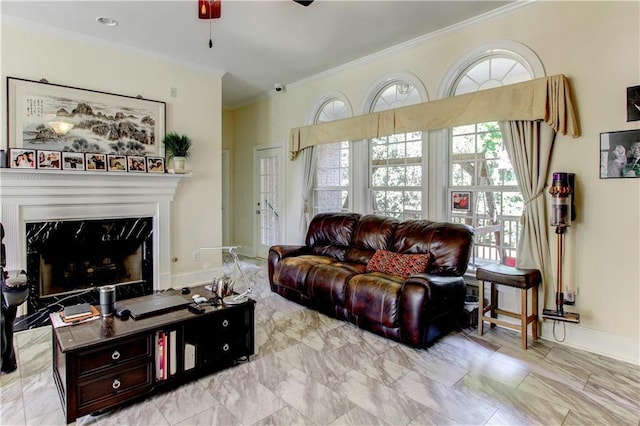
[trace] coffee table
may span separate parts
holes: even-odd
[[[223,368],[231,366],[241,360],[249,360],[254,353],[254,322],[255,300],[249,299],[243,303],[231,306],[205,306],[204,313],[196,314],[183,309],[139,320],[123,320],[112,316],[78,324],[52,329],[53,374],[68,424],[85,415],[103,412],[127,402],[147,396],[152,393],[165,391]],[[116,303],[118,307],[143,301],[152,296],[145,296]],[[192,294],[206,295],[211,294],[201,286],[192,288]],[[185,299],[190,300],[190,295],[182,295]],[[172,290],[166,293],[181,294]]]

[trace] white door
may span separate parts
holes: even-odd
[[[260,258],[267,258],[269,249],[273,245],[283,243],[282,239],[283,219],[281,213],[281,198],[283,179],[283,169],[282,165],[283,155],[281,148],[255,149],[255,169],[254,175],[256,178],[254,207],[255,205],[256,256]]]

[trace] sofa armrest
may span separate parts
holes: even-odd
[[[445,276],[424,273],[408,277],[403,284],[400,300],[400,318],[403,341],[413,346],[422,347],[426,342],[424,333],[427,323],[434,318],[446,313],[462,311],[464,304],[464,298],[466,291],[466,286],[463,278],[455,276]]]
[[[284,258],[293,256],[297,256],[310,253],[310,248],[306,246],[300,245],[275,245],[270,247],[268,258],[268,275],[271,286],[273,283],[272,279],[275,267],[278,262]]]

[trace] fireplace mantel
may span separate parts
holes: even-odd
[[[0,220],[4,226],[6,234],[4,242],[7,250],[7,270],[25,269],[26,261],[26,222],[45,221],[136,217],[154,217],[154,289],[159,290],[171,287],[171,203],[181,180],[191,176],[183,174],[149,174],[122,172],[108,172],[7,169],[0,169],[0,197],[1,201]]]

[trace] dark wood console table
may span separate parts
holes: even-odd
[[[255,301],[250,299],[245,303],[232,306],[207,306],[203,314],[194,314],[185,308],[175,311],[139,320],[124,320],[113,317],[101,318],[84,323],[52,329],[53,374],[68,424],[87,414],[105,411],[130,400],[169,389],[207,374],[232,365],[238,360],[254,355],[254,317]],[[116,303],[118,307],[142,301],[151,295]],[[194,287],[191,292],[206,296],[210,294],[202,287]],[[190,295],[184,295],[185,299],[190,300]]]

